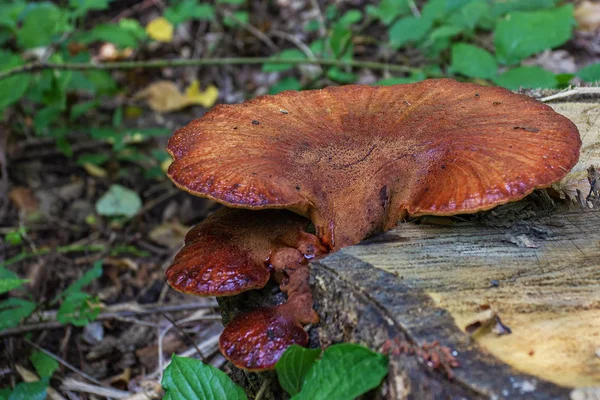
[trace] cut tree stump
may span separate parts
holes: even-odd
[[[590,189],[586,170],[591,165],[600,166],[600,102],[589,98],[550,105],[577,124],[583,139],[581,160],[571,173],[554,189],[536,192],[524,200],[473,216],[442,218],[427,217],[400,224],[394,229],[311,263],[311,278],[321,322],[311,330],[311,344],[324,347],[339,342],[357,342],[379,351],[391,344],[397,351],[390,355],[390,375],[374,396],[395,399],[600,399],[600,200],[585,200]],[[436,368],[420,354],[409,354],[408,350],[437,342],[451,350],[461,365],[446,372],[443,367]],[[256,305],[275,301],[267,288],[262,295],[249,295],[222,301],[226,321],[250,299]],[[471,336],[464,331],[468,324],[494,322],[491,316],[497,316],[512,333],[499,335],[484,327]],[[237,378],[255,393],[262,377],[254,374],[238,374]],[[281,395],[276,390],[268,392],[267,398],[277,398]],[[552,201],[559,196],[565,197],[563,201]]]

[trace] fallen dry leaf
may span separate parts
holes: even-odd
[[[219,93],[216,87],[211,85],[203,92],[199,90],[197,82],[192,83],[186,90],[186,94],[181,93],[176,84],[170,81],[159,81],[151,84],[136,94],[133,99],[145,99],[153,110],[159,112],[170,112],[182,109],[193,104],[198,104],[207,107],[213,106],[217,99]]]
[[[190,86],[186,90],[186,97],[194,104],[198,104],[204,107],[208,108],[214,105],[218,98],[219,92],[216,86],[212,85],[208,86],[204,92],[200,90],[199,82],[195,79]]]
[[[26,215],[34,214],[38,209],[38,203],[33,194],[32,190],[28,188],[22,187],[16,187],[9,192],[9,196],[10,200],[14,203],[18,210],[22,212]]]
[[[600,2],[594,2],[587,0],[579,4],[575,9],[574,16],[577,22],[579,30],[590,31],[595,31],[600,29]]]
[[[86,171],[89,175],[98,178],[103,178],[107,176],[108,175],[107,171],[103,168],[97,165],[91,163],[85,162],[82,166]]]
[[[149,231],[149,237],[155,242],[171,249],[176,249],[181,247],[184,237],[190,228],[178,222],[166,222]]]
[[[169,43],[173,38],[173,25],[169,21],[162,17],[160,17],[153,20],[147,25],[145,29],[150,38],[162,42]]]

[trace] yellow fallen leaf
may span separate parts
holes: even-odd
[[[186,97],[194,104],[198,104],[204,107],[208,108],[213,106],[218,98],[219,92],[216,86],[212,85],[208,86],[205,91],[200,91],[199,82],[195,79],[190,86],[186,90]]]
[[[212,85],[208,86],[205,91],[200,91],[198,82],[194,81],[186,90],[185,94],[181,93],[178,88],[173,82],[167,81],[159,81],[149,85],[134,96],[134,99],[145,99],[153,110],[159,112],[169,112],[181,109],[193,104],[198,104],[208,108],[215,104],[219,94],[218,89]]]
[[[159,81],[149,85],[134,96],[135,99],[146,99],[149,105],[154,111],[163,112],[167,112],[179,110],[189,105],[190,101],[182,94],[174,83],[169,81]]]
[[[575,10],[574,15],[580,30],[589,31],[595,31],[600,29],[600,3],[590,1],[586,0],[579,4]]]
[[[107,176],[108,175],[106,170],[94,164],[86,162],[82,165],[88,174],[94,177],[99,178],[103,178]]]
[[[150,38],[158,41],[167,43],[171,41],[173,37],[173,25],[169,21],[162,17],[160,17],[155,19],[148,23],[146,27],[146,31]]]

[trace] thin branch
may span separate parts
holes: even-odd
[[[0,73],[0,80],[4,79],[17,74],[51,69],[56,70],[75,70],[79,71],[96,70],[122,70],[140,68],[167,68],[197,66],[195,67],[206,66],[241,65],[253,65],[269,63],[273,64],[312,65],[364,68],[402,72],[416,72],[421,69],[407,66],[370,61],[323,59],[280,59],[268,57],[235,57],[231,58],[219,58],[209,59],[205,58],[187,59],[163,60],[129,61],[96,64],[92,63],[32,63],[10,69]]]
[[[187,303],[167,305],[163,305],[151,304],[142,306],[136,303],[124,303],[106,307],[96,318],[96,320],[106,320],[115,319],[120,320],[137,315],[143,315],[168,312],[217,307],[216,303]],[[5,329],[0,331],[0,337],[11,336],[33,331],[51,329],[57,329],[65,326],[56,320],[57,311],[43,312],[40,318],[43,322],[35,322],[24,325],[18,327]],[[203,320],[220,320],[220,317],[213,315],[203,316]],[[135,319],[126,322],[136,323]]]
[[[553,100],[567,98],[572,96],[579,95],[600,94],[600,87],[577,87],[575,88],[570,88],[567,90],[548,96],[541,98],[540,101],[545,102]]]
[[[168,320],[172,325],[174,327],[182,334],[185,336],[185,337],[192,345],[196,350],[200,358],[203,363],[206,363],[206,359],[199,347],[196,344],[193,338],[183,329],[172,319],[165,314],[166,313],[161,313],[162,317]]]
[[[31,346],[35,348],[53,359],[62,365],[86,379],[100,386],[105,386],[101,382],[97,380],[93,377],[80,370],[65,360],[51,352],[32,342],[26,338],[22,339]]]

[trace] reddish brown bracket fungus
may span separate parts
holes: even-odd
[[[297,92],[289,91],[273,96],[264,96],[236,105],[221,105],[176,132],[169,142],[168,150],[174,158],[168,174],[176,184],[190,193],[211,198],[229,206],[254,209],[285,208],[312,219],[321,240],[333,249],[356,243],[374,232],[394,226],[399,219],[408,215],[449,215],[479,211],[522,198],[537,188],[547,187],[565,175],[577,161],[581,142],[575,125],[549,107],[530,98],[498,87],[488,87],[442,79],[389,87],[347,86]]]
[[[272,368],[283,351],[292,343],[307,344],[303,324],[318,322],[308,282],[307,258],[356,243],[375,232],[392,228],[398,220],[408,216],[469,214],[522,198],[537,188],[546,187],[563,177],[577,162],[581,141],[575,125],[540,102],[502,89],[443,79],[388,87],[348,86],[264,96],[236,105],[221,105],[176,132],[166,148],[174,158],[168,175],[180,187],[193,194],[213,199],[231,207],[258,210],[271,208],[291,210],[300,216],[280,211],[223,211],[194,228],[186,238],[186,244],[167,273],[169,283],[179,291],[200,295],[229,295],[264,286],[272,275],[289,298],[285,304],[236,316],[227,326],[220,340],[220,349],[236,366],[254,370]],[[306,221],[300,215],[313,221],[318,238],[305,232]]]
[[[310,223],[299,215],[279,210],[268,210],[257,212],[235,209],[221,209],[188,232],[185,238],[185,245],[175,258],[173,263],[166,271],[167,281],[175,289],[182,292],[199,296],[226,296],[238,294],[244,291],[263,288],[270,278],[271,266],[270,258],[280,249],[294,249],[299,248],[305,252],[301,256],[312,257],[324,250],[316,238],[303,230]]]

